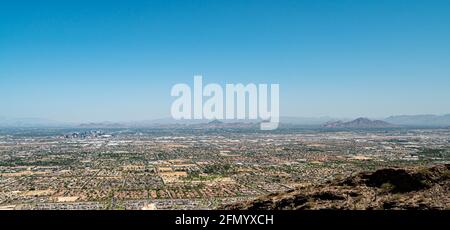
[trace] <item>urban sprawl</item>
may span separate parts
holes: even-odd
[[[58,210],[73,209],[135,209],[139,210],[182,209],[214,209],[225,204],[249,200],[272,193],[286,191],[303,186],[322,183],[336,178],[348,176],[358,172],[387,167],[420,166],[450,162],[450,129],[417,129],[329,130],[284,127],[274,131],[266,132],[248,128],[219,129],[157,128],[106,128],[102,129],[82,128],[13,128],[0,130],[0,209],[54,209]]]

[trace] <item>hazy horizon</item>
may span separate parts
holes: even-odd
[[[13,121],[27,121],[31,123],[40,121],[41,122],[52,122],[56,123],[77,125],[81,124],[98,123],[117,123],[119,124],[147,122],[152,123],[158,123],[158,122],[162,124],[167,123],[197,123],[208,122],[214,120],[218,120],[225,121],[228,119],[191,119],[187,120],[183,119],[179,120],[174,119],[170,116],[151,119],[133,120],[83,120],[75,121],[63,120],[59,120],[51,119],[43,117],[9,117],[0,115],[0,123],[6,120]],[[435,116],[439,117],[446,116],[450,116],[450,113],[443,114],[393,114],[389,116],[383,117],[364,116],[348,117],[324,116],[311,117],[299,116],[280,116],[280,123],[288,123],[293,120],[300,121],[316,122],[339,121],[348,121],[360,118],[366,118],[372,120],[385,120],[391,117],[401,117],[405,116],[409,117],[426,116]],[[232,119],[227,122],[256,122],[261,119]]]
[[[450,56],[449,1],[437,1],[430,3],[418,0],[370,1],[295,1],[279,4],[275,1],[218,2],[190,1],[134,1],[125,3],[93,1],[30,1],[25,4],[16,1],[4,3],[0,9],[0,59],[0,116],[17,118],[33,117],[65,122],[143,121],[170,117],[170,107],[174,98],[169,95],[173,84],[186,83],[192,86],[194,74],[203,74],[204,83],[280,84],[280,112],[281,116],[300,117],[385,118],[392,115],[437,114],[450,114]]]

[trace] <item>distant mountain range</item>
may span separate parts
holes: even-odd
[[[395,127],[395,125],[379,120],[372,120],[365,118],[357,118],[357,119],[347,122],[338,121],[334,122],[328,122],[321,126],[327,128],[384,128]]]
[[[392,116],[385,119],[383,120],[385,121],[393,124],[407,126],[432,126],[439,127],[450,126],[450,114],[445,114],[447,115],[410,115]]]
[[[78,127],[85,128],[123,128],[130,127],[129,125],[125,123],[111,122],[93,122],[89,123],[83,123],[78,125]]]
[[[47,119],[39,118],[14,118],[0,117],[0,127],[50,127],[65,126],[69,126],[70,124]]]
[[[295,117],[283,116],[280,118],[280,122],[284,124],[306,125],[321,125],[327,122],[331,121],[346,120],[343,118],[336,118],[324,116],[325,117]]]
[[[200,127],[204,126],[219,127],[239,126],[259,123],[263,120],[214,120],[212,124],[208,124],[211,120],[202,119],[200,120],[176,120],[171,118],[126,122],[107,122],[77,123],[60,122],[52,120],[39,118],[8,118],[0,116],[0,127],[71,127],[94,128],[116,128],[151,127],[162,127],[185,126],[196,126]],[[366,118],[360,118],[353,120],[344,118],[322,117],[280,117],[280,123],[286,125],[295,125],[314,126],[330,128],[375,128],[399,126],[430,127],[450,127],[450,114],[445,115],[409,115],[393,116],[383,119],[373,120]]]

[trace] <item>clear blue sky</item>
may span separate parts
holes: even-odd
[[[232,83],[279,83],[281,94],[281,113],[288,116],[381,117],[396,114],[450,114],[450,0],[397,0],[261,1],[188,1],[105,1],[12,1],[2,1],[0,8],[0,116],[15,117],[40,117],[63,121],[109,121],[143,120],[169,116],[171,102],[170,89],[173,84],[185,82],[192,84],[193,74],[203,74],[205,82]]]

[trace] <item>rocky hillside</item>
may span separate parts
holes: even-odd
[[[369,173],[361,173],[351,177],[344,179],[332,181],[326,184],[301,188],[283,193],[273,194],[252,201],[236,204],[226,205],[221,209],[242,210],[296,210],[319,209],[349,209],[367,210],[378,209],[382,210],[395,209],[403,209],[407,210],[416,209],[422,210],[437,209],[450,209],[450,164],[426,168],[414,169],[384,169]]]

